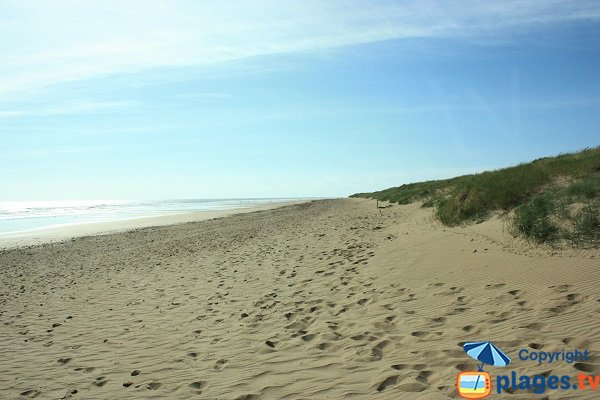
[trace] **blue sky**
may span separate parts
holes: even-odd
[[[544,156],[599,145],[600,107],[600,2],[530,1],[476,2],[452,1],[262,1],[96,1],[0,1],[0,200],[135,199],[319,196],[345,196],[355,192],[381,189],[417,180],[443,178],[506,166]]]

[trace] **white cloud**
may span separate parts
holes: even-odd
[[[138,105],[138,101],[95,101],[81,100],[57,104],[52,106],[44,105],[32,108],[16,110],[0,110],[0,119],[5,118],[30,117],[40,117],[60,115],[96,113],[118,109],[120,110]]]
[[[558,0],[485,2],[475,1],[404,1],[336,0],[270,1],[266,0],[194,1],[111,0],[88,2],[61,0],[42,1],[0,0],[0,94],[21,93],[50,85],[115,73],[127,73],[155,67],[168,66],[202,65],[254,56],[316,50],[393,39],[465,37],[481,40],[482,36],[501,36],[521,30],[528,31],[544,25],[600,18],[600,3],[592,1],[567,2]]]

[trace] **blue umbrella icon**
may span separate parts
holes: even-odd
[[[486,342],[469,342],[464,344],[463,347],[464,351],[472,358],[482,362],[478,366],[478,371],[483,371],[483,365],[486,364],[496,366],[505,366],[510,363],[511,359],[492,343],[488,341]],[[474,387],[476,388],[479,380],[479,375]]]
[[[482,364],[480,368],[485,364],[496,366],[505,366],[510,363],[511,359],[492,343],[488,341],[489,342],[468,342],[463,345],[464,351],[471,357],[481,362]]]

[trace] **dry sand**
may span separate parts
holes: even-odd
[[[465,355],[460,344],[466,341],[491,340],[514,358],[509,368],[486,368],[493,373],[564,374],[574,377],[581,371],[600,375],[599,250],[555,251],[535,247],[509,237],[498,218],[471,227],[447,228],[433,222],[430,211],[414,204],[377,210],[373,201],[348,199],[313,202],[201,222],[151,228],[0,252],[0,399],[80,399],[341,399],[345,398],[414,399],[456,399],[455,379],[458,371],[475,369],[476,362]],[[518,360],[515,353],[522,348],[556,351],[576,348],[592,350],[589,362],[543,364]],[[519,392],[489,398],[599,398],[598,392],[549,390],[542,396]]]

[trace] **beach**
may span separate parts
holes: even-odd
[[[569,375],[575,381],[579,373],[600,375],[600,330],[599,249],[561,249],[535,245],[510,234],[501,215],[468,226],[446,227],[435,221],[431,210],[417,203],[377,208],[375,200],[339,199],[306,202],[224,216],[215,214],[207,221],[169,221],[161,226],[126,226],[78,235],[45,238],[0,251],[0,398],[5,399],[366,399],[457,399],[456,374],[477,369],[477,362],[463,352],[463,342],[490,340],[513,359],[508,368],[485,366],[490,374]],[[518,390],[489,398],[597,399],[598,391],[549,389],[537,396],[530,390]],[[585,361],[541,363],[516,357],[523,348],[534,353],[589,349],[591,357]]]
[[[114,211],[99,215],[83,212],[80,219],[71,217],[71,223],[49,223],[43,216],[2,220],[2,214],[0,210],[0,249],[63,241],[69,239],[86,236],[114,233],[152,226],[160,226],[202,221],[237,214],[271,209],[286,205],[301,203],[308,200],[292,199],[235,199],[231,200],[213,200],[161,201],[150,203],[153,207],[149,211],[147,206],[141,209],[133,203],[128,212]],[[34,228],[5,232],[1,229],[5,223],[18,223],[23,219]],[[77,207],[54,207],[57,220],[78,213]],[[186,205],[190,209],[168,209],[174,205]]]

